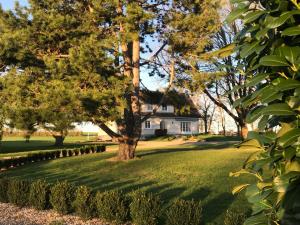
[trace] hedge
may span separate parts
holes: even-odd
[[[26,156],[18,157],[7,159],[0,159],[0,170],[3,169],[8,169],[11,167],[15,167],[23,165],[29,163],[41,161],[46,160],[51,160],[63,157],[69,157],[76,156],[85,154],[94,153],[100,153],[106,151],[106,146],[102,145],[88,145],[83,147],[72,149],[70,149],[66,150],[66,149],[51,151],[32,153],[30,153]],[[84,149],[83,151],[81,150]]]
[[[21,207],[27,206],[42,210],[45,209],[53,209],[62,214],[74,213],[84,219],[89,219],[95,217],[111,221],[115,224],[123,224],[128,222],[132,222],[136,225],[175,224],[179,224],[188,219],[189,224],[198,224],[202,217],[201,213],[202,209],[200,203],[193,201],[187,201],[179,200],[174,202],[169,209],[163,212],[162,202],[158,196],[153,194],[140,191],[134,192],[128,195],[120,191],[116,191],[94,192],[89,188],[85,186],[76,187],[66,181],[61,181],[51,185],[44,180],[29,181],[27,180],[20,180],[13,178],[0,178],[0,202],[11,203]],[[166,222],[163,222],[162,218],[168,218]]]

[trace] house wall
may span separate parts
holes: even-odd
[[[199,120],[193,121],[191,121],[191,118],[185,118],[187,119],[181,118],[180,121],[179,121],[174,118],[149,118],[148,121],[150,121],[151,127],[152,128],[145,128],[145,121],[142,125],[142,136],[147,136],[154,135],[156,129],[160,129],[160,122],[163,120],[165,122],[165,126],[168,131],[168,134],[174,135],[187,134],[198,134],[199,132]],[[191,122],[191,132],[183,133],[181,131],[181,122]]]

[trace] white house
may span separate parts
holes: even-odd
[[[198,110],[189,96],[185,94],[176,92],[175,90],[172,90],[163,98],[163,94],[158,91],[143,91],[141,97],[142,103],[141,107],[141,111],[142,117],[146,116],[153,111],[154,108],[160,103],[162,104],[158,109],[154,115],[153,115],[142,124],[142,136],[151,136],[155,135],[155,133],[164,131],[166,133],[170,135],[184,135],[199,134],[199,120],[200,116]],[[162,97],[163,99],[161,103]]]

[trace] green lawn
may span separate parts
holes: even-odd
[[[2,157],[13,156],[18,156],[27,155],[29,152],[47,150],[52,150],[64,148],[72,148],[87,144],[95,139],[95,137],[90,137],[89,141],[86,136],[70,136],[65,139],[63,147],[60,147],[54,146],[54,138],[50,136],[34,136],[30,139],[30,143],[25,143],[25,141],[23,137],[4,137],[0,147],[0,158]]]
[[[117,162],[109,159],[114,156],[115,152],[109,152],[98,154],[80,156],[30,164],[3,172],[0,176],[25,178],[29,179],[44,178],[50,182],[66,179],[78,185],[82,184],[90,186],[95,190],[109,190],[118,188],[128,192],[139,189],[160,194],[166,205],[172,200],[176,198],[193,199],[202,200],[204,209],[204,217],[206,224],[223,224],[223,218],[227,208],[236,208],[240,210],[247,209],[248,205],[243,195],[237,196],[232,196],[231,191],[234,186],[240,183],[246,182],[251,178],[231,178],[228,176],[229,172],[239,169],[242,163],[253,150],[239,150],[232,148],[224,148],[229,145],[221,143],[218,145],[198,145],[194,144],[175,146],[166,148],[148,149],[139,149],[138,154],[139,158],[128,162]]]

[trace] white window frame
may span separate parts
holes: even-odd
[[[146,122],[145,120],[145,127],[144,125],[145,129],[151,129],[151,121],[147,120]]]
[[[180,123],[180,127],[181,133],[191,133],[191,122],[187,121],[183,121]]]

